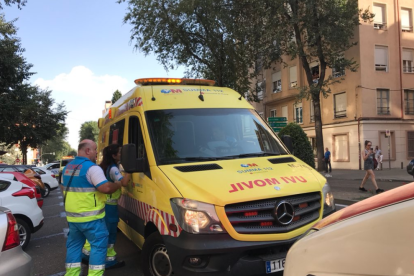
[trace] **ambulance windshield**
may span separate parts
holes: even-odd
[[[146,116],[151,139],[158,165],[239,158],[262,156],[283,155],[287,153],[278,140],[273,132],[253,110],[245,109],[174,109],[170,110],[163,110],[147,111]]]

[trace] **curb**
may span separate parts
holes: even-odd
[[[335,198],[334,201],[335,199],[335,204],[350,205],[351,205],[360,201],[351,200],[341,199]]]

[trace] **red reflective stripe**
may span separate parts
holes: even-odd
[[[354,216],[377,209],[382,207],[400,202],[414,198],[414,182],[409,184],[399,187],[364,200],[356,203],[350,206],[340,210],[331,215],[315,224],[312,228],[320,229],[329,225]]]

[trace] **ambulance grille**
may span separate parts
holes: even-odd
[[[196,165],[182,166],[173,167],[176,169],[182,172],[187,172],[204,171],[211,170],[222,169],[222,167],[217,164],[204,164],[200,165]]]
[[[225,212],[231,224],[237,233],[244,234],[271,234],[286,233],[292,231],[317,220],[319,217],[321,209],[321,196],[319,192],[313,192],[315,193],[310,193],[284,197],[274,198],[233,204],[225,206]],[[290,202],[295,210],[295,216],[292,222],[287,225],[282,225],[278,223],[274,215],[275,206],[282,201]]]
[[[273,164],[277,164],[286,163],[296,162],[296,160],[294,158],[290,157],[282,157],[284,158],[279,158],[269,159],[267,160]]]

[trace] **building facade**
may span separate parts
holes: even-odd
[[[363,161],[360,156],[365,140],[370,140],[374,146],[378,145],[383,153],[383,169],[405,167],[414,156],[414,41],[413,22],[414,0],[380,0],[376,1],[360,0],[359,5],[361,9],[369,8],[375,15],[374,21],[361,24],[355,31],[355,38],[359,43],[344,54],[348,58],[353,58],[359,65],[358,72],[338,71],[327,67],[327,73],[341,80],[331,86],[331,93],[327,99],[321,97],[321,113],[323,126],[324,148],[328,147],[332,154],[331,161],[333,168],[354,169],[363,169]],[[307,85],[305,74],[300,61],[296,60],[286,62],[288,66],[277,64],[270,69],[263,71],[263,83],[262,101],[254,106],[264,118],[273,117],[286,117],[289,122],[298,122],[307,134],[316,154],[316,144],[312,102],[304,100],[296,104],[297,87]],[[314,79],[318,79],[319,69],[318,61],[311,64]]]

